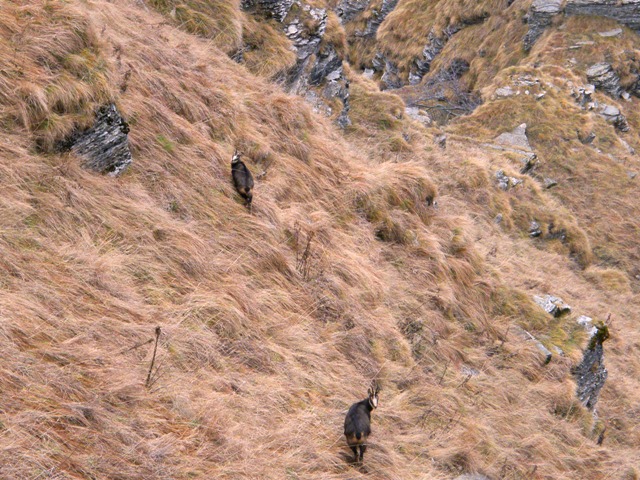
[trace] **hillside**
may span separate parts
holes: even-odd
[[[640,298],[640,160],[640,38],[634,10],[603,9],[593,0],[542,1],[390,0],[35,0],[7,2],[0,9],[0,384],[0,479],[453,479],[468,473],[491,479],[640,479],[640,335],[636,307]],[[595,343],[577,319],[587,315],[599,326],[610,314],[609,338],[603,345],[607,377],[594,410],[577,397],[574,370]],[[351,404],[364,398],[372,379],[382,386],[364,465],[354,465],[343,435],[344,415]],[[107,106],[118,111],[102,124],[118,141],[97,140],[107,161],[117,153],[119,163],[98,168],[78,145]],[[256,180],[252,211],[245,209],[230,180],[230,160],[238,148]],[[533,297],[555,295],[571,306],[571,313],[556,317],[544,311]],[[161,329],[153,371],[149,374],[157,325]],[[640,10],[632,0],[619,7]]]

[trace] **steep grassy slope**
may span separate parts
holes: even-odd
[[[582,265],[570,257],[572,244],[540,249],[517,228],[532,198],[539,198],[541,207],[565,214],[580,239],[578,205],[539,191],[532,179],[517,192],[502,192],[493,186],[492,169],[509,161],[467,139],[475,128],[478,140],[494,134],[481,109],[450,141],[446,152],[434,147],[427,129],[406,118],[400,97],[376,91],[373,82],[355,77],[352,83],[352,126],[343,134],[307,104],[233,62],[204,32],[190,33],[137,1],[29,2],[4,6],[0,16],[0,125],[0,349],[0,478],[188,478],[255,479],[452,478],[462,472],[482,472],[494,478],[637,478],[639,434],[637,427],[640,338],[635,325],[637,296],[630,288],[610,290],[583,271],[591,248],[582,245]],[[609,429],[604,446],[595,445],[592,416],[576,401],[570,371],[587,339],[572,319],[551,320],[530,301],[533,293],[559,294],[580,313],[602,318],[612,311],[615,321],[606,356],[610,375],[597,410]],[[118,179],[85,172],[74,155],[55,153],[54,146],[77,126],[89,123],[96,105],[114,100],[130,123],[134,165]],[[362,398],[371,379],[378,378],[383,388],[364,467],[351,466],[341,432],[344,414],[351,403]],[[257,181],[253,213],[245,211],[229,182],[229,163],[234,147],[243,150]],[[567,353],[543,368],[537,349],[514,333],[518,324]],[[144,387],[156,324],[163,329],[151,388]],[[493,223],[497,212],[505,212],[505,227]],[[425,204],[438,191],[438,208]],[[271,78],[275,68],[257,72]]]

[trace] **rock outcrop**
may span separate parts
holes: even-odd
[[[335,10],[340,19],[343,24],[348,22],[352,20],[365,10],[371,2],[371,0],[342,0],[338,5]]]
[[[257,12],[269,18],[273,18],[280,22],[282,22],[286,17],[294,3],[295,0],[242,0],[241,7],[245,10]]]
[[[640,33],[640,0],[567,0],[563,9],[561,0],[534,0],[523,20],[529,24],[529,30],[523,40],[524,51],[529,51],[536,41],[551,24],[553,16],[562,13],[568,16],[586,15],[610,18]],[[612,30],[609,36],[616,36],[622,33],[617,30]],[[610,32],[604,32],[606,36]]]
[[[333,44],[323,42],[328,16],[326,9],[314,7],[301,0],[242,0],[242,6],[245,10],[272,18],[282,23],[284,33],[292,43],[297,58],[296,63],[284,76],[284,83],[289,91],[303,96],[314,105],[315,109],[327,115],[331,115],[333,111],[324,100],[338,99],[342,100],[343,107],[336,121],[343,128],[350,125],[349,112],[349,82],[344,74],[343,60]],[[345,12],[354,15],[368,6],[371,0],[344,0],[339,7]],[[240,55],[237,60],[242,60]]]
[[[119,176],[132,162],[132,157],[129,147],[128,137],[129,125],[122,117],[114,104],[107,104],[97,110],[94,125],[88,129],[73,136],[65,142],[65,147],[70,149],[83,159],[83,167],[99,173],[105,173],[111,176]]]
[[[595,86],[595,87],[604,91],[614,98],[619,98],[623,92],[618,75],[610,64],[606,63],[599,63],[589,67],[586,72],[588,81]]]
[[[604,357],[603,344],[609,337],[609,331],[606,324],[600,323],[595,326],[587,347],[583,354],[582,362],[575,368],[573,372],[577,382],[577,389],[576,393],[581,403],[587,408],[592,411],[594,410],[601,390],[604,385],[608,375],[607,369],[604,364]]]
[[[615,0],[568,0],[565,7],[565,14],[570,16],[573,15],[586,15],[606,17],[613,19],[626,26],[640,32],[640,0],[625,0],[621,1]]]
[[[378,29],[387,16],[394,10],[397,5],[399,0],[382,0],[382,2],[379,9],[373,9],[371,13],[371,17],[367,20],[365,28],[363,31],[356,32],[356,36],[374,38]]]
[[[562,11],[562,0],[534,0],[529,10],[524,19],[529,24],[529,29],[523,40],[523,46],[525,51],[529,51],[537,40],[543,33],[545,29],[551,25],[553,17]]]

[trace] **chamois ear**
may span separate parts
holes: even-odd
[[[370,386],[368,389],[368,396],[371,397],[374,395],[373,389]]]

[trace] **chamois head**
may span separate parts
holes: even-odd
[[[375,382],[374,381],[370,387],[369,386],[368,393],[368,399],[369,403],[372,408],[373,409],[377,408],[378,402],[378,394],[380,390],[380,389],[379,385]]]
[[[234,164],[238,163],[242,154],[242,152],[240,152],[236,149],[235,148],[231,163]]]

